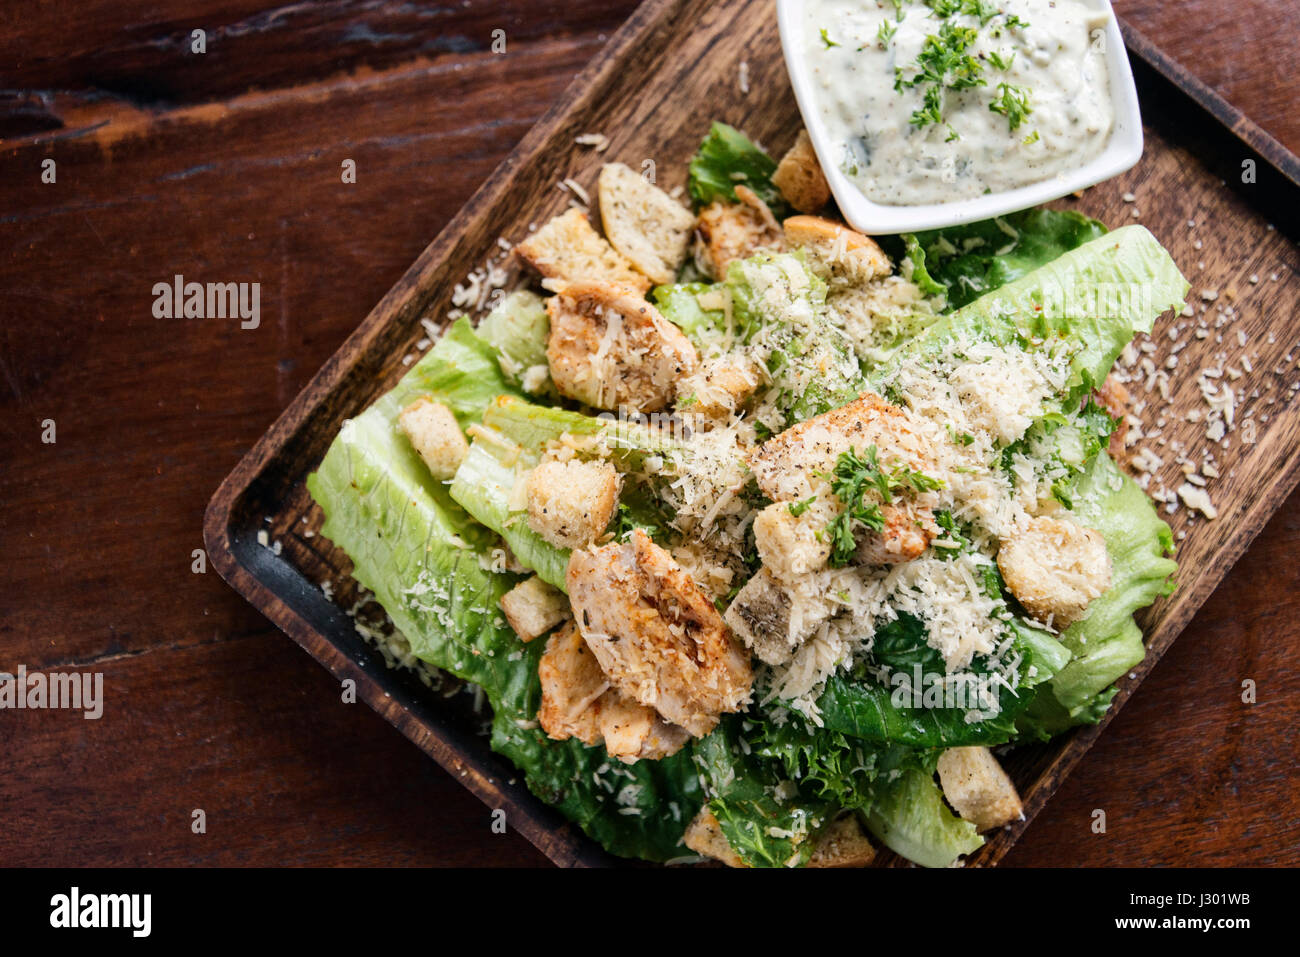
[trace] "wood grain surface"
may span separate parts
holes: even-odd
[[[544,859],[517,835],[492,835],[486,808],[364,706],[342,704],[336,683],[214,576],[191,572],[203,508],[213,488],[600,46],[630,4],[472,4],[417,23],[408,4],[321,4],[296,25],[297,8],[191,2],[160,20],[151,4],[82,4],[75,29],[47,6],[7,6],[0,27],[5,99],[0,110],[0,218],[7,255],[0,270],[0,555],[5,556],[0,614],[0,669],[80,667],[104,672],[108,704],[100,722],[71,713],[0,713],[0,822],[8,825],[0,863],[195,863],[538,864]],[[1274,520],[1006,859],[1007,864],[1300,863],[1293,689],[1299,669],[1293,500]],[[1198,47],[1190,16],[1168,17],[1157,3],[1116,5],[1181,61],[1295,150],[1300,130],[1276,91],[1300,56],[1293,4],[1256,2]],[[218,320],[157,321],[150,313],[152,283],[175,274],[263,283],[263,324],[256,331]],[[209,61],[186,54],[176,39],[202,19],[209,27]],[[1239,55],[1268,16],[1268,60]],[[1241,678],[1259,682],[1259,704],[1241,705]],[[1088,827],[1093,808],[1106,807],[1110,826],[1101,836]],[[339,163],[356,159],[358,183],[341,185]],[[57,183],[41,184],[41,160],[57,160]],[[498,23],[508,36],[505,56],[489,52]],[[207,834],[190,832],[193,809],[207,812]],[[57,421],[57,443],[39,441],[44,419]],[[1216,4],[1171,5],[1215,18]]]

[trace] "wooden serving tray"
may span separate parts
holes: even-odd
[[[782,61],[773,4],[740,0],[648,0],[397,283],[217,490],[204,516],[207,553],[224,578],[341,680],[350,677],[368,703],[560,865],[600,865],[616,861],[526,790],[520,773],[491,752],[466,698],[433,694],[410,673],[388,669],[379,654],[361,640],[345,611],[357,599],[348,558],[318,533],[322,518],[303,485],[342,425],[396,383],[426,332],[420,318],[443,322],[456,284],[498,252],[497,237],[515,241],[562,209],[573,194],[556,187],[568,177],[592,192],[602,162],[618,160],[638,169],[653,161],[660,185],[669,190],[685,182],[687,161],[714,119],[731,123],[778,154],[792,142],[800,122]],[[1199,459],[1208,442],[1204,422],[1187,421],[1187,413],[1207,410],[1197,380],[1202,367],[1239,366],[1244,352],[1254,370],[1229,384],[1247,398],[1237,410],[1238,429],[1211,447],[1221,476],[1208,484],[1219,518],[1190,517],[1186,507],[1164,515],[1180,538],[1178,590],[1139,616],[1150,647],[1146,660],[1126,679],[1102,725],[1077,729],[1047,744],[1016,749],[1004,760],[1024,799],[1025,819],[992,835],[968,863],[991,866],[1004,855],[1300,479],[1297,451],[1300,342],[1300,161],[1126,27],[1146,124],[1146,151],[1141,163],[1127,174],[1062,203],[1115,226],[1141,221],[1166,245],[1192,283],[1191,302],[1213,320],[1230,303],[1237,318],[1199,340],[1186,332],[1163,414],[1157,392],[1132,387],[1151,427],[1162,414],[1165,446],[1146,441],[1165,461],[1151,487],[1181,485],[1174,442]],[[1153,363],[1162,369],[1176,343],[1165,333],[1176,319],[1165,316],[1151,338]],[[583,133],[604,133],[610,144],[602,154],[574,142]],[[1253,407],[1254,443],[1242,442],[1241,418]],[[282,545],[279,553],[257,542],[262,530]],[[332,602],[318,586],[323,580],[336,583]],[[877,861],[897,865],[901,859],[882,852]],[[1243,182],[1243,169],[1253,164],[1253,182]]]

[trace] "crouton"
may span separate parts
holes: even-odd
[[[652,709],[632,701],[610,685],[599,664],[574,625],[570,622],[550,638],[538,664],[541,698],[537,719],[540,726],[554,741],[575,738],[590,746],[604,745],[610,755],[626,763],[633,763],[641,759],[656,760],[676,753],[690,738],[683,729],[669,725]]]
[[[786,245],[791,248],[802,248],[806,250],[810,268],[834,288],[860,286],[889,275],[892,271],[892,263],[874,240],[843,225],[822,217],[799,215],[785,220],[783,230]]]
[[[676,395],[678,381],[694,372],[700,360],[693,345],[678,328],[663,317],[650,303],[622,287],[596,282],[567,283],[547,303],[550,325],[547,355],[552,379],[561,394],[602,410],[623,407],[640,412],[659,411]]]
[[[612,247],[591,225],[586,215],[577,209],[572,208],[553,218],[542,227],[514,247],[515,251],[545,278],[567,281],[587,279],[621,284],[644,294],[651,281],[635,269],[630,261]]]
[[[822,598],[810,597],[794,591],[778,580],[767,567],[762,567],[737,593],[725,612],[724,619],[736,637],[760,660],[770,665],[781,665],[790,661],[799,645],[814,633],[820,624],[834,613],[836,606]]]
[[[748,656],[732,638],[713,604],[668,553],[637,528],[627,544],[615,543],[572,552],[565,580],[578,626],[611,683],[631,699],[656,709],[664,718],[698,737],[710,733],[722,713],[738,711],[748,699],[753,679]]]
[[[740,411],[759,386],[759,373],[751,363],[739,357],[724,355],[704,361],[694,373],[683,378],[678,383],[677,410],[697,413],[706,417],[719,419],[726,418]]]
[[[1001,826],[1020,817],[1023,812],[1021,800],[1011,780],[988,748],[973,746],[952,748],[943,752],[938,759],[937,768],[943,792],[948,802],[962,818],[973,823],[980,832]]]
[[[827,492],[827,484],[817,476],[832,471],[840,454],[851,449],[861,452],[875,444],[881,462],[892,466],[896,461],[918,471],[933,473],[933,456],[924,437],[915,428],[907,413],[872,393],[866,392],[851,403],[799,423],[760,445],[749,457],[749,463],[760,489],[772,500],[788,502],[802,500],[813,494]]]
[[[603,534],[616,510],[620,483],[616,469],[609,462],[572,459],[566,462],[550,461],[542,463],[529,475],[526,486],[527,518],[529,527],[548,542],[560,548],[579,548],[594,541]]]
[[[1067,520],[1039,516],[1029,521],[1027,526],[1000,544],[997,563],[1009,590],[1033,617],[1059,629],[1083,618],[1091,601],[1101,595],[1110,587],[1112,571],[1111,559],[1102,533]]]
[[[500,600],[500,606],[509,624],[523,642],[529,642],[549,631],[569,616],[569,608],[567,596],[545,582],[535,574],[508,591]]]
[[[874,859],[875,850],[868,838],[857,814],[851,812],[830,823],[817,838],[814,848],[806,866],[810,868],[844,868],[865,867]]]
[[[695,225],[695,216],[643,176],[620,162],[603,166],[598,182],[600,211],[605,233],[611,245],[656,285],[673,282],[686,256]]]
[[[399,425],[436,480],[448,480],[453,477],[461,462],[468,453],[468,443],[452,411],[445,405],[424,396],[411,403],[398,416]]]
[[[830,200],[831,191],[806,129],[801,129],[793,146],[785,153],[772,177],[772,182],[791,206],[803,213],[813,213],[823,208]]]
[[[731,204],[715,201],[699,213],[698,229],[704,244],[704,258],[702,265],[716,280],[725,278],[728,265],[734,260],[747,258],[762,250],[779,251],[784,247],[781,228],[764,202],[749,187],[737,186],[735,190],[739,203]]]
[[[683,837],[685,846],[703,856],[720,862],[731,868],[743,868],[748,866],[729,844],[716,817],[706,803],[688,826]]]
[[[789,503],[778,502],[768,506],[758,513],[753,522],[755,541],[762,564],[780,581],[792,583],[800,578],[825,566],[831,554],[831,542],[819,540],[818,533],[825,528],[827,520],[822,510],[806,511],[798,517],[791,513]]]

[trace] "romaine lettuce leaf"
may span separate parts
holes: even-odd
[[[1020,684],[1013,690],[994,685],[999,711],[995,716],[967,721],[967,712],[981,703],[972,688],[970,698],[958,707],[945,707],[937,696],[942,686],[924,683],[914,694],[911,690],[917,669],[932,681],[946,674],[940,654],[927,644],[924,624],[910,615],[903,614],[878,629],[873,639],[872,661],[907,679],[907,687],[896,688],[882,684],[872,675],[840,672],[831,677],[817,703],[824,728],[880,746],[893,744],[919,748],[940,748],[973,745],[993,746],[1015,740],[1017,719],[1035,697],[1034,687],[1049,679],[1070,660],[1070,652],[1050,634],[1021,619],[1013,619],[1009,626],[1015,633],[1015,649],[1022,657]],[[982,672],[978,666],[971,670],[977,678]],[[914,707],[918,694],[921,706]]]
[[[1082,408],[1049,413],[1034,423],[1022,438],[1003,449],[1002,468],[1013,474],[1015,455],[1023,454],[1053,473],[1052,496],[1068,509],[1073,507],[1073,487],[1079,476],[1108,445],[1117,421],[1103,408],[1097,405],[1090,396]]]
[[[480,322],[476,330],[478,337],[497,351],[503,372],[512,386],[521,387],[525,373],[534,368],[548,368],[546,352],[549,334],[549,320],[542,297],[527,289],[520,289],[509,294]],[[548,376],[544,380],[543,388],[534,392],[553,393]]]
[[[902,770],[913,769],[934,773],[940,750],[876,744],[821,727],[812,727],[792,711],[780,725],[760,712],[751,711],[746,717],[745,730],[752,755],[777,762],[784,780],[798,782],[800,793],[832,803],[841,809],[867,810],[880,790]]]
[[[703,803],[703,793],[689,747],[669,758],[626,765],[609,757],[603,746],[589,747],[576,740],[554,741],[538,728],[535,720],[540,699],[537,663],[546,643],[539,639],[522,647],[522,657],[513,663],[509,681],[493,701],[492,747],[524,771],[530,791],[557,809],[613,854],[661,862],[692,854],[681,842],[686,827]]]
[[[710,339],[726,332],[726,316],[724,310],[703,308],[698,301],[699,295],[721,287],[703,282],[664,284],[651,290],[651,296],[662,315],[679,328],[702,351],[706,348]]]
[[[1112,560],[1112,582],[1109,590],[1090,604],[1087,617],[1066,629],[1059,638],[1076,657],[1047,683],[1056,701],[1072,714],[1084,714],[1096,695],[1145,657],[1142,635],[1132,616],[1134,612],[1170,592],[1177,565],[1168,555],[1174,550],[1170,527],[1158,517],[1154,507],[1141,488],[1104,453],[1079,477],[1071,489],[1075,516],[1083,525],[1101,531]]]
[[[500,534],[516,558],[550,584],[566,591],[565,578],[570,552],[550,544],[528,525],[526,509],[510,509],[511,493],[523,469],[531,466],[536,460],[517,451],[508,457],[501,444],[476,437],[451,483],[450,494],[474,519]],[[507,465],[506,457],[515,460]]]
[[[817,832],[829,822],[835,808],[830,800],[802,795],[796,783],[786,779],[780,766],[774,761],[760,759],[749,746],[746,716],[728,715],[710,735],[693,742],[695,760],[704,783],[709,806],[733,850],[751,867],[779,867],[803,865],[812,853]]]
[[[817,702],[821,719],[827,729],[877,744],[892,743],[924,748],[1003,744],[1013,739],[1016,731],[1016,718],[1028,705],[1033,692],[1016,695],[1002,688],[999,696],[1000,710],[995,716],[972,722],[966,722],[967,708],[897,706],[893,699],[894,691],[869,678],[858,679],[839,673],[827,680],[824,692]]]
[[[490,402],[483,413],[482,432],[476,437],[450,486],[451,497],[479,522],[500,534],[520,561],[552,585],[563,590],[570,551],[553,546],[530,528],[524,508],[511,508],[512,491],[523,473],[537,464],[537,450],[565,435],[603,438],[614,460],[625,469],[638,469],[648,455],[675,452],[678,442],[672,433],[637,422],[618,420],[611,415],[595,417],[563,409],[536,405],[506,394]],[[636,487],[628,485],[622,512],[632,524],[662,528],[667,524]]]
[[[452,407],[459,418],[476,419],[490,396],[506,389],[492,352],[475,337],[467,322],[459,322],[394,388],[356,418],[347,422],[306,485],[327,517],[321,533],[343,549],[354,562],[353,577],[371,591],[409,641],[415,655],[487,688],[498,686],[509,664],[494,655],[495,648],[518,641],[501,620],[496,602],[518,577],[487,572],[479,561],[497,540],[452,500],[445,485],[435,480],[396,425],[397,414],[413,397],[428,394]]]
[[[688,190],[696,210],[716,200],[728,203],[736,203],[735,185],[745,185],[767,204],[778,220],[788,216],[792,211],[771,181],[777,165],[773,159],[739,131],[726,124],[715,122],[689,164]]]
[[[907,260],[911,279],[929,295],[945,295],[949,308],[958,308],[997,288],[1021,277],[1062,254],[1106,233],[1106,226],[1076,212],[1037,208],[971,224],[905,235],[887,244],[895,254]]]
[[[703,800],[698,778],[687,751],[664,761],[625,766],[610,759],[602,746],[589,748],[576,741],[554,742],[535,726],[540,690],[536,664],[546,642],[523,644],[503,620],[497,602],[521,576],[493,572],[492,549],[500,542],[496,534],[478,523],[452,499],[445,484],[435,481],[396,425],[397,413],[415,397],[428,394],[452,407],[463,424],[477,421],[497,396],[511,395],[491,347],[479,340],[466,320],[456,323],[395,388],[346,425],[306,484],[327,517],[322,532],[353,559],[355,580],[372,591],[421,659],[482,687],[494,712],[492,746],[522,769],[532,790],[574,821],[612,853],[661,861],[685,854],[680,837]]]
[[[578,437],[602,437],[613,459],[626,469],[638,470],[648,454],[672,452],[676,447],[672,433],[629,418],[620,420],[612,413],[591,416],[565,409],[534,404],[512,395],[503,395],[488,405],[482,416],[482,425],[500,433],[524,449],[537,450],[566,434]]]
[[[932,775],[923,771],[909,770],[904,772],[882,792],[866,816],[867,829],[883,843],[897,853],[925,867],[945,867],[953,865],[961,855],[972,853],[984,843],[973,824],[956,817],[944,803],[942,794]]]
[[[1027,620],[1015,618],[1010,626],[1017,632],[1017,647],[1023,658],[1020,669],[1022,678],[1017,690],[1033,688],[1048,681],[1068,664],[1071,659],[1071,651],[1050,633]]]
[[[498,363],[495,350],[477,335],[468,318],[461,318],[448,327],[437,342],[407,373],[390,392],[381,397],[372,407],[393,423],[399,411],[419,396],[426,395],[450,407],[463,429],[480,421],[492,401],[501,395],[518,396],[522,395],[505,377]]]
[[[1018,721],[1017,725],[1022,739],[1046,741],[1074,726],[1099,723],[1119,689],[1112,686],[1099,693],[1083,705],[1075,708],[1072,712],[1056,701],[1049,686],[1042,688]]]
[[[1149,332],[1156,318],[1169,308],[1180,307],[1189,285],[1166,250],[1143,226],[1131,225],[1087,242],[940,319],[870,373],[874,381],[885,382],[905,358],[943,355],[960,339],[979,339],[1031,348],[1065,339],[1072,347],[1072,375],[1062,407],[1071,405],[1107,376],[1119,353],[1139,332]]]
[[[848,335],[830,321],[826,309],[826,284],[806,264],[801,254],[758,254],[729,264],[726,282],[732,298],[733,319],[743,340],[753,343],[758,339],[768,355],[768,398],[775,396],[775,404],[785,417],[776,432],[803,420],[841,406],[855,399],[866,383]]]

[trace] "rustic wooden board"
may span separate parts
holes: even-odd
[[[528,794],[512,770],[475,733],[479,721],[467,710],[432,698],[410,677],[388,671],[356,635],[342,609],[353,602],[348,559],[317,534],[321,518],[302,485],[341,424],[397,381],[423,332],[419,318],[441,319],[450,308],[452,287],[494,253],[497,236],[514,239],[564,207],[570,196],[555,185],[568,176],[592,190],[601,161],[655,162],[661,186],[684,183],[686,160],[713,119],[731,122],[777,152],[791,142],[799,122],[781,62],[774,20],[769,4],[653,0],[644,5],[420,258],[222,485],[208,509],[204,531],[210,555],[221,574],[340,678],[352,677],[369,703],[491,806],[506,808],[511,821],[558,864],[603,864],[609,857]],[[1190,96],[1150,69],[1138,68],[1148,138],[1144,161],[1124,176],[1065,203],[1116,226],[1140,220],[1165,243],[1193,282],[1193,300],[1211,289],[1234,308],[1240,316],[1230,326],[1182,349],[1163,436],[1199,451],[1206,443],[1203,423],[1187,422],[1182,414],[1203,407],[1194,371],[1238,355],[1237,331],[1244,331],[1254,373],[1235,383],[1260,392],[1255,402],[1256,440],[1245,446],[1235,432],[1213,450],[1223,477],[1210,486],[1221,516],[1214,523],[1190,518],[1182,508],[1168,518],[1181,539],[1179,590],[1141,616],[1151,653],[1122,685],[1107,724],[1300,477],[1294,453],[1300,421],[1293,408],[1300,323],[1292,321],[1300,294],[1294,158],[1203,89]],[[1106,723],[1038,747],[1018,749],[1007,763],[1027,803],[1025,821],[994,835],[971,863],[991,864],[1000,859]],[[574,144],[575,136],[603,132],[612,143],[602,156]],[[1162,364],[1174,344],[1160,325],[1152,339],[1153,359]],[[255,543],[261,528],[283,544],[279,557]],[[1173,489],[1179,467],[1166,455],[1159,481]],[[1154,62],[1159,55],[1130,30],[1129,47]],[[316,585],[324,579],[339,583],[334,605]],[[1256,163],[1255,182],[1241,183],[1242,162]],[[750,93],[740,92],[740,63],[748,66]]]

